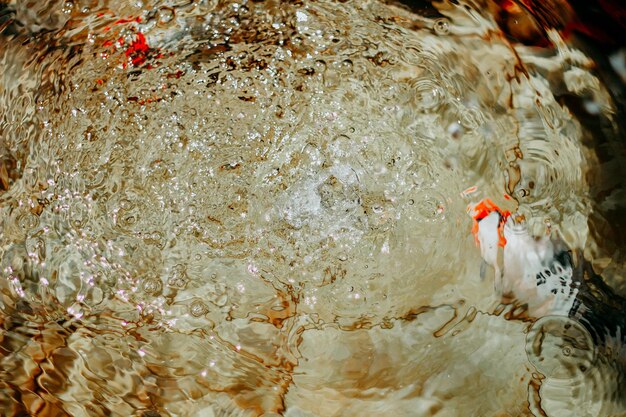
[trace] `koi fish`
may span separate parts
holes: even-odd
[[[590,262],[584,259],[581,251],[571,250],[560,237],[548,234],[538,237],[530,236],[523,217],[513,215],[501,209],[489,199],[481,201],[468,210],[474,221],[472,231],[484,262],[495,268],[496,292],[503,296],[511,296],[528,307],[528,314],[533,317],[560,316],[571,318],[582,324],[588,330],[596,344],[612,345],[616,343],[621,346],[626,342],[626,300],[615,293],[594,270]]]
[[[578,290],[577,286],[573,281],[573,271],[570,253],[561,241],[550,236],[535,238],[529,234],[523,219],[499,208],[493,201],[487,199],[481,201],[469,210],[474,222],[472,232],[481,251],[481,255],[486,265],[492,266],[495,270],[495,290],[502,295],[512,295],[518,300],[528,304],[529,314],[539,317],[547,314],[560,315],[568,315],[573,306]]]

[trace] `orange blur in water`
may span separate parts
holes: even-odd
[[[497,212],[500,216],[500,220],[498,228],[498,232],[499,238],[498,245],[502,247],[506,246],[506,239],[504,236],[504,225],[510,215],[509,211],[500,209],[492,200],[487,198],[482,200],[473,207],[470,211],[473,221],[472,234],[474,235],[475,241],[478,245],[478,239],[477,235],[479,230],[479,221],[483,219],[492,213]]]

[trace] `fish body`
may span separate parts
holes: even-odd
[[[523,222],[516,221],[514,217],[491,204],[482,205],[491,207],[491,212],[475,216],[474,234],[484,262],[495,269],[495,289],[499,294],[512,296],[528,305],[529,314],[539,317],[549,314],[556,315],[568,315],[573,305],[578,290],[573,280],[573,271],[569,256],[559,241],[547,236],[536,238],[529,234]]]
[[[489,200],[484,200],[469,210],[474,220],[473,233],[484,262],[495,269],[495,287],[497,293],[527,306],[527,315],[537,318],[548,316],[561,316],[570,318],[582,324],[590,333],[597,344],[626,344],[626,300],[614,293],[599,275],[594,272],[591,263],[584,259],[581,252],[570,249],[559,237],[548,234],[537,237],[530,235],[524,221],[520,217],[504,212]]]

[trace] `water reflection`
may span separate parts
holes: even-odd
[[[587,55],[562,30],[571,10],[559,2],[543,11],[513,2],[493,2],[487,8],[450,2],[404,5],[379,2],[127,2],[75,0],[34,5],[27,1],[0,5],[0,269],[0,407],[5,415],[79,416],[420,415],[428,416],[617,415],[624,412],[623,283],[623,148],[618,127],[620,101]],[[568,12],[550,20],[561,6]]]

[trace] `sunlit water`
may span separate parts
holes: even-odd
[[[614,130],[615,105],[587,56],[549,31],[553,46],[540,49],[509,42],[487,11],[467,5],[437,4],[438,12],[420,13],[374,1],[336,2],[99,1],[21,2],[4,11],[4,32],[0,46],[0,416],[54,416],[605,416],[626,414],[622,299],[612,291],[625,294],[622,237],[610,226],[623,201],[623,149]],[[471,207],[486,197],[514,214],[508,250],[495,264],[485,261],[472,235]],[[520,281],[525,273],[550,275],[558,250],[569,251],[578,282],[562,281],[568,293],[545,302]],[[562,96],[579,103],[604,131],[601,147],[590,129],[563,103]],[[535,271],[525,261],[537,254],[545,270]],[[506,264],[509,258],[522,259],[516,269]]]

